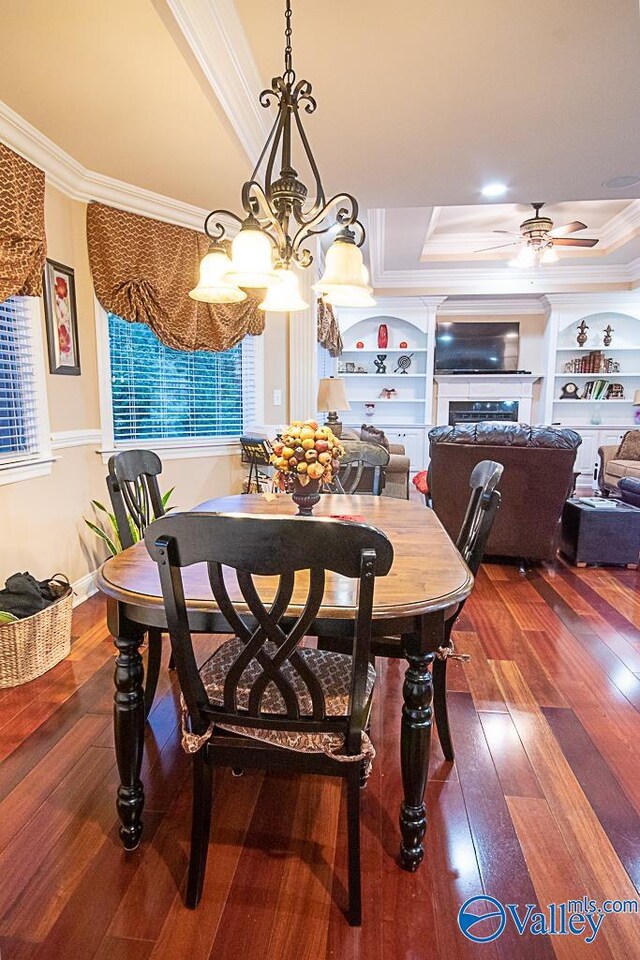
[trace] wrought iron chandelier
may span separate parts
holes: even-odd
[[[260,94],[259,103],[266,108],[277,102],[277,116],[251,177],[242,187],[243,218],[228,210],[214,210],[205,218],[204,229],[212,244],[201,263],[198,285],[189,293],[193,299],[211,303],[237,302],[246,298],[246,289],[269,288],[260,309],[293,312],[307,307],[299,292],[294,267],[308,268],[314,259],[305,243],[337,226],[338,231],[326,254],[324,275],[313,287],[327,302],[335,306],[367,306],[375,303],[360,249],[365,239],[365,228],[358,219],[358,203],[350,193],[338,193],[327,201],[318,168],[302,124],[301,110],[310,115],[317,107],[308,80],[297,80],[292,61],[291,1],[286,0],[284,70],[283,75],[273,79],[271,87]],[[292,164],[292,142],[296,131],[314,180],[314,199],[308,202],[308,191]],[[231,243],[231,259],[228,254],[229,243],[224,225],[215,219],[222,216],[235,220],[241,227]],[[264,165],[263,183],[258,179]],[[277,174],[278,155],[280,168]]]

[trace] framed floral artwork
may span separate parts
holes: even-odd
[[[49,360],[49,369],[52,374],[77,375],[81,374],[78,336],[76,299],[74,273],[73,269],[57,262],[47,259],[44,272],[44,300]]]

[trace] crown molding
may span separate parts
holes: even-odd
[[[206,210],[89,170],[9,107],[6,103],[0,100],[0,140],[13,150],[44,171],[48,183],[73,199],[85,202],[97,201],[135,213],[185,227],[202,231]],[[229,218],[219,217],[232,236],[237,230],[237,224]]]
[[[636,199],[631,202],[610,220],[604,226],[599,232],[601,245],[606,251],[610,252],[632,239],[640,232],[640,200]]]
[[[256,162],[268,137],[271,125],[267,122],[265,110],[259,104],[259,94],[264,88],[235,4],[232,0],[164,0],[229,121],[245,152],[252,163]]]

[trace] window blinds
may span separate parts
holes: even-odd
[[[0,304],[0,465],[22,460],[38,452],[39,440],[39,417],[30,316],[25,297],[11,297]]]
[[[232,349],[222,352],[190,352],[175,350],[163,345],[147,324],[127,322],[113,314],[108,314],[114,442],[181,439],[185,440],[241,436],[244,422],[251,422],[255,401],[255,383],[252,338],[248,337]]]

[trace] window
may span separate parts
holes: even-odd
[[[110,313],[107,317],[111,379],[111,397],[114,444],[142,441],[185,441],[194,443],[199,440],[238,437],[255,415],[256,385],[253,338],[249,338],[226,352],[189,352],[171,349],[163,344],[146,324],[128,322]]]
[[[13,297],[0,304],[0,483],[22,478],[9,473],[14,468],[30,464],[50,454],[50,441],[47,422],[43,372],[37,302],[31,298]],[[22,476],[38,474],[23,472]]]

